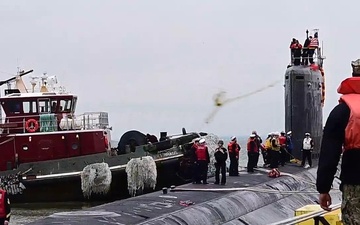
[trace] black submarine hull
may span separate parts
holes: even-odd
[[[286,131],[292,131],[292,139],[294,147],[293,154],[296,158],[301,159],[301,155],[302,143],[306,132],[310,133],[311,137],[314,141],[314,149],[313,156],[317,158],[319,152],[323,127],[322,94],[322,89],[323,77],[319,69],[308,66],[303,66],[292,66],[287,69],[285,75],[285,127]]]

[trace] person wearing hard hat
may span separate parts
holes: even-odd
[[[306,159],[308,160],[308,163],[311,168],[312,164],[312,158],[311,154],[314,146],[314,143],[311,137],[310,138],[310,133],[305,133],[305,138],[303,139],[302,156],[302,161],[301,166],[304,167]]]
[[[272,132],[270,133],[269,133],[265,141],[264,147],[262,152],[264,163],[264,167],[270,165],[270,159],[271,151],[270,153],[272,146],[271,142],[273,134]]]
[[[281,130],[279,138],[280,148],[280,162],[281,166],[284,166],[286,161],[286,158],[288,154],[287,155],[286,142],[286,138],[285,133],[286,132],[282,131]]]
[[[233,136],[228,144],[228,149],[230,161],[229,172],[229,176],[238,176],[239,174],[238,168],[239,166],[239,153],[241,149],[241,147],[237,142],[237,140],[235,136]]]
[[[259,156],[259,150],[258,143],[256,139],[256,135],[255,134],[251,134],[247,142],[248,159],[247,168],[247,172],[251,172],[250,173],[254,172],[254,168],[257,164],[257,160]]]
[[[206,146],[205,139],[201,138],[203,139],[200,139],[199,143],[196,149],[196,159],[198,172],[198,176],[196,182],[197,184],[201,183],[202,180],[203,184],[208,184],[207,179],[208,165],[210,162],[210,158],[208,150],[208,147]]]
[[[228,155],[227,157],[227,152],[226,148],[223,147],[224,143],[223,140],[219,140],[218,142],[218,146],[215,150],[214,156],[216,161],[215,164],[215,183],[213,184],[219,184],[220,182],[220,171],[221,173],[221,185],[225,185],[226,181],[226,162]]]
[[[292,156],[293,147],[292,138],[292,131],[288,131],[286,137],[286,148],[288,152],[287,162],[289,162],[291,160]]]
[[[256,135],[255,136],[255,140],[257,145],[259,149],[258,152],[260,152],[262,143],[262,139],[261,138],[257,133],[256,131],[252,131],[252,134]],[[258,160],[259,160],[259,156],[258,154],[256,161],[255,168],[257,168]]]
[[[190,157],[189,161],[191,165],[191,169],[192,183],[195,184],[197,182],[198,172],[197,158],[196,154],[196,150],[199,144],[199,142],[201,138],[196,138],[192,141],[194,142],[190,150]]]
[[[279,139],[280,133],[278,132],[274,132],[273,134],[273,138],[271,140],[271,156],[270,167],[271,169],[275,169],[278,168],[280,156],[280,144]]]

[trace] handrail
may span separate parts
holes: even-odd
[[[278,222],[272,223],[269,225],[291,225],[306,221],[307,220],[320,216],[321,216],[329,212],[322,209],[317,211],[305,214],[291,218],[283,220]],[[330,207],[332,210],[330,211],[333,211],[339,209],[341,206],[341,202]]]
[[[79,115],[73,115],[69,113],[63,113],[66,115],[60,119],[57,114],[51,113],[46,113],[31,115],[23,115],[7,116],[3,118],[0,118],[0,125],[3,129],[2,133],[9,133],[10,129],[17,133],[25,133],[25,123],[28,119],[37,118],[39,117],[39,123],[44,122],[44,127],[49,128],[53,131],[70,130],[82,130],[103,129],[109,127],[109,120],[107,112],[86,112]],[[53,118],[42,118],[41,115],[53,115]]]

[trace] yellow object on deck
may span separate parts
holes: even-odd
[[[342,225],[341,218],[341,209],[338,209],[327,213],[322,216],[327,222],[328,224],[333,225]],[[299,216],[305,214],[321,210],[321,209],[320,205],[307,205],[305,206],[300,208],[295,211],[295,216]],[[306,221],[295,224],[297,225],[315,225],[315,221],[313,218]],[[323,225],[325,224],[320,221],[319,225]]]

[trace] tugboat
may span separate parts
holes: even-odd
[[[34,71],[19,71],[17,75],[0,83],[0,87],[6,83],[5,96],[0,97],[0,101],[3,112],[0,123],[0,181],[0,187],[7,191],[12,202],[43,202],[97,200],[117,199],[129,196],[129,176],[136,180],[141,165],[136,165],[135,158],[141,162],[148,162],[142,167],[156,166],[152,170],[153,177],[146,177],[147,181],[151,178],[158,185],[178,184],[181,173],[180,167],[184,167],[184,152],[189,150],[194,139],[208,134],[204,133],[187,133],[184,127],[181,134],[168,136],[166,132],[161,132],[160,142],[154,135],[144,134],[135,130],[128,131],[121,137],[117,148],[111,148],[110,143],[111,139],[108,112],[94,112],[75,115],[78,96],[66,92],[64,87],[57,85],[56,77],[45,74],[38,77],[31,77],[31,90],[27,89],[21,77]],[[134,161],[133,171],[127,168],[127,164]],[[135,193],[145,189],[142,187],[138,191],[135,186]]]

